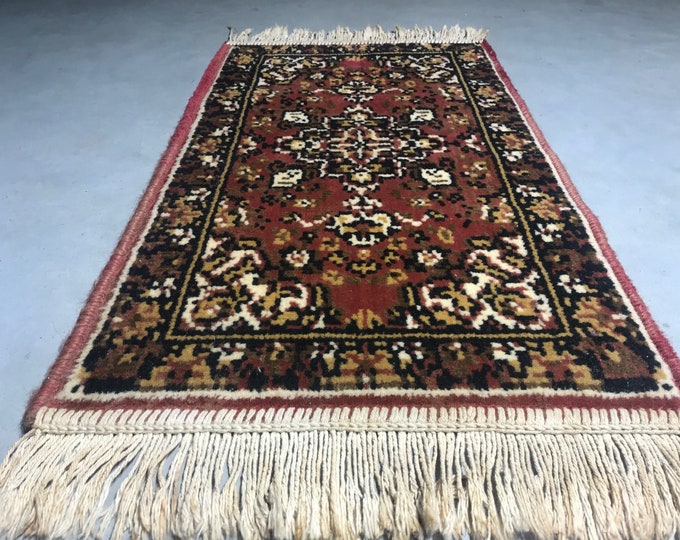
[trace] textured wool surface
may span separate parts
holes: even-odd
[[[274,28],[256,36],[235,32],[211,62],[139,206],[47,380],[34,398],[26,416],[27,432],[0,469],[1,530],[9,535],[125,536],[363,537],[429,535],[510,537],[527,531],[542,536],[664,537],[680,532],[680,443],[678,361],[618,264],[594,216],[586,209],[479,30],[454,27],[437,32],[429,29],[314,32]]]

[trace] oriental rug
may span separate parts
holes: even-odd
[[[405,538],[429,536],[487,538],[666,538],[680,534],[680,371],[678,359],[652,320],[608,246],[597,220],[587,209],[479,30],[456,28],[317,33],[274,28],[255,36],[234,33],[210,64],[140,204],[52,370],[26,412],[26,432],[0,468],[0,535],[9,536],[148,538]]]

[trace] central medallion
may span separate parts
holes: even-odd
[[[296,162],[315,165],[318,176],[340,179],[346,191],[363,193],[367,191],[375,191],[384,179],[403,177],[406,162],[423,162],[423,177],[427,179],[428,173],[433,167],[425,161],[430,155],[446,152],[445,142],[441,136],[425,133],[416,125],[433,119],[433,112],[427,109],[414,109],[405,119],[377,114],[371,109],[363,105],[346,107],[341,116],[326,117],[314,125],[304,111],[286,111],[281,118],[284,125],[294,124],[301,126],[297,134],[278,138],[276,152],[293,156]],[[295,168],[292,175],[302,179]]]
[[[243,122],[224,185],[214,205],[214,213],[201,237],[205,239],[175,315],[180,331],[271,339],[297,339],[370,331],[381,337],[395,331],[448,333],[558,329],[546,285],[504,187],[497,175],[486,143],[459,92],[460,85],[451,64],[438,55],[381,58],[276,57],[263,64],[258,80],[271,81],[269,86],[257,84],[243,113]]]
[[[296,134],[277,139],[277,152],[292,156],[297,164],[313,165],[319,178],[334,178],[340,180],[344,192],[352,194],[342,203],[353,211],[326,216],[326,228],[354,247],[369,247],[379,243],[400,230],[400,215],[392,215],[378,209],[381,205],[379,200],[364,197],[368,192],[376,192],[385,179],[399,179],[405,175],[406,164],[419,163],[419,177],[433,186],[451,184],[451,176],[447,171],[438,169],[426,161],[429,156],[447,151],[443,137],[423,132],[417,125],[434,119],[434,114],[428,109],[415,109],[405,118],[381,115],[364,105],[347,106],[341,116],[330,116],[313,125],[309,116],[304,111],[285,111],[281,123],[301,126]],[[292,167],[274,175],[271,187],[292,188],[305,179],[302,168]],[[351,195],[360,195],[363,205],[353,204]]]

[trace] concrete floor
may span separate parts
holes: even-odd
[[[227,27],[261,29],[276,24],[313,28],[428,25],[458,24],[490,28],[489,40],[591,209],[599,216],[613,246],[652,313],[675,347],[680,350],[680,216],[680,31],[680,2],[632,0],[548,2],[371,0],[315,1],[195,1],[166,0],[93,2],[89,0],[36,1],[4,0],[0,6],[0,335],[0,450],[2,456],[20,434],[19,423],[29,394],[40,383],[71,328],[94,280],[105,264],[206,65],[227,34]]]

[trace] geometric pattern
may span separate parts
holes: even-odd
[[[229,399],[305,396],[383,396],[400,392],[415,396],[488,396],[496,394],[633,398],[678,396],[677,386],[595,243],[586,222],[569,197],[480,44],[419,45],[327,45],[233,46],[213,86],[172,178],[164,188],[151,221],[93,339],[80,358],[60,397],[80,400],[193,393]]]

